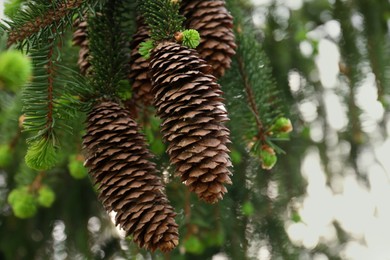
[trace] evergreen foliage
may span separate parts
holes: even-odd
[[[134,4],[130,1],[108,1],[99,12],[88,20],[89,41],[90,56],[92,57],[90,61],[93,68],[92,75],[90,80],[97,98],[103,96],[112,98],[117,96],[121,80],[126,79],[128,74],[129,52],[129,43],[131,39],[132,28],[134,28],[134,23],[128,18],[133,16],[135,9]]]
[[[194,29],[190,29],[182,32],[183,36],[183,45],[188,47],[191,48],[195,48],[199,45],[200,41],[200,37],[199,33],[195,30]]]
[[[304,242],[291,239],[288,228],[295,225],[307,226],[302,209],[310,192],[306,192],[308,177],[301,173],[308,155],[317,154],[324,174],[326,190],[338,189],[335,180],[352,171],[367,188],[371,182],[361,158],[378,143],[385,143],[388,137],[389,114],[388,109],[390,74],[389,1],[341,0],[302,1],[302,7],[294,8],[276,0],[257,9],[250,0],[181,0],[87,0],[14,0],[6,3],[7,19],[1,20],[0,57],[0,259],[50,258],[89,259],[139,258],[168,259],[210,259],[219,253],[231,259],[257,259],[264,252],[272,259],[313,259],[325,256],[329,259],[344,259],[343,252],[354,238],[335,218],[330,225],[335,234],[331,242],[320,239],[316,245],[308,246]],[[335,86],[326,86],[318,76],[317,56],[323,39],[338,47],[341,56]],[[364,122],[367,115],[357,97],[371,76],[383,116]],[[83,51],[87,51],[88,70],[85,74],[77,71],[78,47],[71,44],[76,19],[84,22]],[[346,115],[345,125],[339,128],[332,126],[326,97],[330,93],[342,103],[340,114]],[[137,95],[131,78],[135,70],[138,81],[147,86]],[[335,36],[327,30],[330,22],[339,26],[340,32]],[[112,221],[125,228],[127,239],[119,234]],[[190,190],[209,202],[219,202],[212,205],[202,203]],[[162,252],[149,252],[137,246],[153,250],[159,248]],[[197,31],[187,27],[192,23],[197,26]],[[312,118],[304,108],[310,105]],[[91,183],[84,161],[95,184]],[[231,177],[229,155],[233,164]],[[111,215],[106,213],[97,197]],[[228,120],[228,130],[222,123]]]
[[[182,31],[182,26],[184,19],[183,15],[179,15],[180,1],[166,0],[148,0],[142,1],[139,1],[139,8],[144,17],[145,21],[149,26],[151,39],[156,42],[164,40],[172,40],[176,32]]]
[[[260,44],[253,34],[254,28],[250,25],[236,21],[236,32],[237,52],[233,59],[233,65],[222,82],[229,100],[228,107],[229,111],[234,111],[231,115],[233,118],[233,122],[240,122],[232,124],[231,128],[242,137],[255,156],[261,160],[265,169],[271,169],[277,161],[274,149],[278,152],[282,152],[275,141],[285,140],[288,136],[279,131],[275,127],[275,123],[283,117],[283,113],[286,109],[281,102],[283,95],[281,91],[277,89],[276,85],[272,77],[268,59]]]
[[[30,60],[25,56],[19,52],[15,50],[11,50],[1,54],[0,58],[1,62],[0,73],[1,82],[2,82],[1,88],[5,88],[11,90],[17,91],[18,89],[29,81],[32,75],[32,69]]]
[[[146,60],[150,58],[151,54],[151,50],[152,51],[154,47],[154,43],[153,40],[150,40],[140,43],[139,52],[142,56]]]
[[[27,1],[23,7],[14,15],[12,20],[3,24],[3,28],[9,31],[8,45],[19,43],[19,46],[23,46],[27,45],[27,49],[31,46],[36,46],[41,44],[46,46],[46,42],[45,39],[61,36],[66,29],[72,24],[72,19],[75,14],[83,13],[86,8],[96,5],[98,1],[87,1],[77,0],[73,1],[63,0],[56,0],[54,1]]]

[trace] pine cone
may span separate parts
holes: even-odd
[[[132,87],[134,95],[135,100],[139,103],[146,105],[151,105],[153,102],[153,95],[151,94],[151,90],[152,86],[148,74],[149,61],[145,60],[139,53],[139,44],[149,39],[149,29],[147,25],[145,25],[142,17],[137,17],[137,30],[133,37],[131,44],[131,49],[130,72],[129,77],[132,83]]]
[[[89,168],[89,172],[100,192],[99,197],[107,211],[113,211],[117,213],[115,218],[116,224],[125,230],[127,235],[133,235],[133,240],[140,246],[153,251],[158,248],[165,253],[178,245],[178,226],[174,220],[175,215],[174,211],[162,190],[163,186],[160,179],[156,174],[155,165],[148,160],[152,157],[146,148],[144,137],[139,133],[137,123],[130,118],[128,111],[111,101],[104,101],[94,107],[88,116],[87,133],[84,137],[83,145],[86,155],[85,165]]]
[[[216,203],[227,191],[224,184],[231,184],[229,167],[231,166],[227,145],[229,141],[229,130],[222,124],[229,119],[223,104],[222,92],[214,77],[209,74],[211,68],[200,58],[195,50],[189,49],[176,43],[166,42],[158,45],[153,52],[150,63],[150,74],[153,88],[154,100],[158,115],[163,119],[162,128],[163,137],[168,144],[167,150],[171,163],[176,164],[176,171],[184,183],[202,199],[210,203]]]
[[[219,0],[183,0],[181,6],[181,13],[187,18],[185,28],[195,29],[200,33],[201,41],[197,49],[201,58],[207,61],[213,68],[213,75],[218,78],[224,75],[226,69],[230,67],[231,62],[231,58],[235,53],[236,45],[233,30],[233,18],[225,7],[225,1]]]
[[[79,18],[77,18],[74,23],[73,25],[76,29],[74,33],[73,34],[73,44],[80,47],[79,54],[78,62],[77,63],[79,67],[80,71],[81,74],[86,75],[88,70],[89,69],[91,65],[89,61],[89,46],[88,33],[87,26],[88,28],[87,22],[86,20],[82,20]]]

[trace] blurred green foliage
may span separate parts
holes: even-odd
[[[260,248],[267,248],[272,259],[312,259],[319,253],[330,259],[339,259],[343,244],[350,238],[336,223],[337,238],[334,244],[319,242],[315,248],[306,248],[291,241],[285,228],[288,223],[302,223],[302,218],[294,204],[301,202],[306,194],[306,181],[301,172],[302,161],[306,153],[313,148],[317,150],[329,184],[339,172],[333,170],[330,152],[334,147],[326,136],[336,136],[338,141],[347,143],[351,148],[342,164],[353,168],[362,181],[366,181],[363,170],[358,166],[359,155],[369,144],[370,137],[362,128],[361,108],[355,102],[356,92],[367,72],[373,73],[378,97],[386,109],[389,101],[390,61],[389,33],[390,5],[386,0],[369,1],[361,0],[334,0],[302,1],[302,7],[295,9],[288,8],[282,1],[273,1],[268,5],[255,7],[247,0],[229,0],[228,5],[234,15],[241,49],[235,59],[248,57],[249,70],[257,73],[250,80],[258,85],[256,95],[265,102],[260,108],[270,114],[287,114],[295,129],[290,134],[290,142],[279,142],[286,136],[276,136],[266,144],[283,152],[278,154],[276,166],[271,170],[264,170],[259,156],[253,156],[253,143],[248,136],[254,136],[253,115],[248,108],[237,61],[220,82],[228,101],[227,108],[230,114],[233,142],[231,146],[234,169],[233,182],[223,201],[216,205],[206,205],[189,193],[172,172],[159,129],[161,121],[157,118],[148,116],[154,112],[145,109],[140,112],[139,121],[167,186],[167,194],[178,214],[176,219],[180,227],[180,245],[170,254],[150,253],[135,247],[131,240],[121,237],[97,199],[95,191],[80,158],[83,129],[82,111],[73,112],[81,114],[77,120],[64,120],[73,130],[73,135],[61,133],[58,139],[61,144],[57,166],[44,172],[29,169],[24,161],[27,149],[25,140],[31,137],[31,133],[23,131],[20,123],[23,119],[21,96],[26,87],[20,87],[30,76],[26,60],[10,59],[1,59],[8,52],[3,47],[0,56],[0,259],[150,259],[209,259],[218,254],[224,254],[230,259],[256,259]],[[327,39],[337,46],[341,54],[340,71],[336,91],[346,108],[348,123],[346,129],[336,130],[329,125],[323,96],[326,91],[319,78],[316,61],[320,39]],[[70,68],[76,69],[78,48],[69,45],[71,36],[69,32],[63,35],[65,44],[60,60]],[[305,102],[313,103],[318,116],[310,121],[300,112],[300,105]],[[341,33],[335,38],[324,29],[328,21],[337,21]],[[127,82],[121,82],[118,75],[119,98],[126,99],[130,97]],[[387,112],[377,125],[378,132],[386,137]],[[298,75],[299,87],[292,90],[289,78],[291,74]],[[312,137],[319,126],[324,136],[318,139]],[[266,125],[268,130],[281,122],[269,120]],[[99,62],[104,64],[112,58],[105,54]],[[95,34],[105,34],[103,30],[95,24]],[[352,24],[357,16],[363,21],[361,25]],[[16,14],[13,8],[6,12],[11,18]],[[101,83],[108,70],[101,69]],[[14,67],[22,76],[11,75]],[[10,82],[19,88],[4,88]],[[20,1],[13,1],[12,6],[20,7]],[[263,89],[275,90],[266,96]],[[252,19],[263,22],[253,26]],[[127,29],[134,31],[134,22]],[[279,104],[276,108],[266,104]],[[305,45],[309,51],[302,51]],[[278,101],[272,99],[276,94]]]

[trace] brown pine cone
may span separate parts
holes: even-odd
[[[86,156],[86,165],[100,193],[99,198],[108,212],[116,211],[115,223],[125,230],[127,235],[133,235],[133,239],[138,245],[152,251],[158,248],[165,253],[178,245],[178,225],[174,222],[175,213],[163,191],[163,186],[160,179],[156,174],[155,164],[149,161],[152,156],[146,147],[144,138],[138,131],[138,127],[135,121],[130,118],[128,111],[120,107],[116,102],[106,101],[96,105],[88,115],[87,124],[87,133],[83,138],[83,146]]]
[[[210,203],[214,203],[221,199],[227,190],[224,184],[231,184],[229,167],[231,166],[227,145],[229,141],[229,131],[223,123],[228,120],[227,113],[222,102],[220,85],[216,83],[216,78],[209,74],[211,68],[201,59],[196,51],[172,42],[161,43],[154,49],[150,62],[150,74],[153,88],[154,100],[158,115],[163,119],[162,128],[164,139],[168,144],[167,151],[170,157],[170,161],[176,166],[176,172],[184,183],[202,199]]]
[[[151,105],[153,102],[153,95],[151,94],[151,90],[152,86],[148,74],[149,61],[145,60],[139,53],[139,44],[150,39],[148,26],[144,24],[142,17],[137,17],[137,30],[133,37],[130,48],[131,48],[130,70],[129,79],[131,80],[134,97],[137,103],[140,103],[146,105]]]
[[[233,18],[225,6],[225,1],[221,0],[183,0],[182,2],[180,11],[187,18],[185,26],[186,28],[195,29],[200,33],[201,41],[197,49],[200,55],[200,57],[207,61],[213,68],[213,75],[218,78],[224,75],[226,69],[230,67],[231,62],[231,58],[235,53],[236,46],[235,41],[235,37],[233,31]]]
[[[82,20],[79,18],[77,18],[74,23],[73,25],[76,29],[74,33],[73,34],[73,44],[80,47],[79,54],[78,62],[77,63],[79,67],[81,75],[86,75],[91,65],[89,61],[89,48],[88,31],[87,29],[88,25],[86,20]]]

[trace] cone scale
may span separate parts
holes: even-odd
[[[226,69],[230,68],[231,62],[231,57],[235,54],[235,50],[237,47],[235,43],[235,37],[233,31],[233,19],[226,7],[225,1],[219,0],[182,0],[180,12],[186,17],[185,28],[196,29],[199,33],[201,37],[201,41],[197,49],[202,59],[212,66],[213,70],[212,74],[218,78],[224,75]]]
[[[152,156],[146,148],[144,137],[139,134],[136,122],[130,118],[129,112],[120,107],[117,103],[110,101],[105,101],[95,106],[88,115],[87,124],[87,132],[83,139],[83,147],[86,159],[85,165],[88,167],[89,173],[97,186],[99,191],[99,198],[108,212],[112,211],[116,212],[115,223],[126,231],[126,235],[132,235],[134,242],[140,246],[152,251],[159,249],[164,252],[170,251],[178,245],[178,225],[174,222],[175,213],[163,191],[163,186],[153,163],[149,160]]]
[[[82,20],[79,18],[77,18],[74,23],[73,25],[76,29],[73,34],[73,38],[72,40],[73,44],[80,47],[78,60],[77,63],[79,67],[81,75],[86,75],[91,65],[89,59],[89,50],[88,29],[88,25],[86,20]]]
[[[196,193],[200,199],[210,203],[214,203],[221,199],[227,191],[224,184],[231,184],[230,175],[231,162],[228,153],[229,131],[224,124],[228,119],[223,103],[222,92],[214,76],[210,75],[211,68],[198,55],[196,51],[172,42],[162,42],[154,49],[150,62],[150,73],[152,84],[152,92],[154,96],[154,103],[158,115],[163,121],[161,128],[164,139],[168,144],[167,152],[170,157],[170,162],[176,166],[176,173],[190,190]]]
[[[137,30],[133,38],[130,46],[131,48],[130,71],[129,78],[132,84],[133,94],[134,92],[134,98],[138,104],[151,105],[153,102],[153,95],[151,94],[151,90],[152,86],[148,74],[149,61],[143,58],[139,52],[139,47],[140,43],[144,42],[150,39],[148,26],[146,25],[141,17],[137,17]]]

